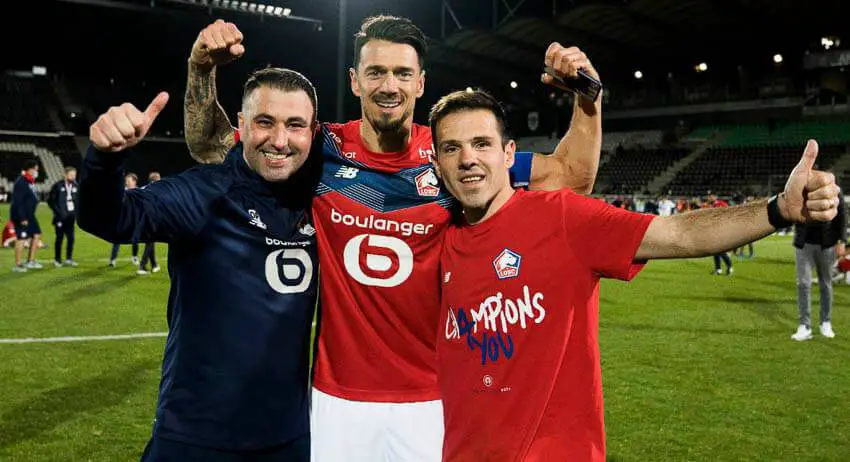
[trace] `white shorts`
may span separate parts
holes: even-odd
[[[312,392],[311,427],[311,462],[441,462],[444,431],[442,404],[440,400],[409,403],[395,403],[351,401],[326,394],[314,388]]]

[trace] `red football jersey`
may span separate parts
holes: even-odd
[[[442,313],[438,339],[438,376],[446,421],[444,461],[605,461],[605,447],[600,357],[598,343],[598,288],[600,276],[629,280],[644,266],[632,261],[653,216],[629,212],[567,190],[548,192],[517,190],[510,200],[493,217],[476,225],[453,226],[448,230],[441,258],[442,284]]]
[[[432,145],[430,129],[414,124],[407,151],[395,153],[372,153],[362,145],[359,120],[341,124],[326,124],[316,142],[323,142],[324,170],[313,204],[314,221],[317,229],[321,271],[321,317],[313,385],[323,392],[346,399],[359,401],[406,402],[440,399],[436,378],[436,342],[439,313],[439,254],[454,200],[441,186],[430,163]]]

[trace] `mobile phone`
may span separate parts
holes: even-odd
[[[603,87],[601,82],[580,69],[578,71],[578,77],[565,79],[558,76],[558,74],[551,66],[545,66],[544,71],[551,76],[557,82],[559,87],[575,92],[589,99],[590,101],[595,102],[601,92]]]

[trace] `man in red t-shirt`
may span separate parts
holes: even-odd
[[[783,194],[768,201],[756,201],[744,206],[700,210],[666,218],[626,211],[564,189],[550,192],[514,190],[509,183],[508,170],[512,163],[516,145],[505,137],[505,114],[494,99],[486,93],[459,91],[444,97],[432,108],[430,119],[435,150],[434,164],[446,187],[461,203],[464,215],[447,231],[441,258],[441,319],[438,338],[438,375],[446,426],[443,454],[444,461],[605,461],[605,445],[598,331],[599,278],[632,279],[651,258],[683,258],[710,255],[768,235],[789,223],[813,219],[826,222],[835,216],[838,189],[831,174],[811,170],[818,146],[810,140],[803,157],[790,176]]]

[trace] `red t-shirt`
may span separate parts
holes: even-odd
[[[601,276],[630,281],[644,265],[632,261],[653,216],[626,211],[567,190],[547,192],[517,190],[510,200],[492,217],[477,225],[452,226],[447,233],[441,258],[442,286],[442,314],[438,337],[438,379],[443,400],[446,428],[444,448],[444,461],[605,461],[605,451],[601,370],[598,342],[598,287]]]

